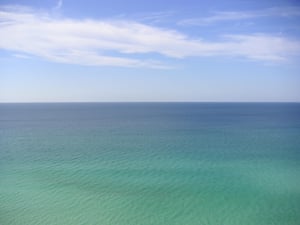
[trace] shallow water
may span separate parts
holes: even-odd
[[[83,103],[68,103],[64,104],[0,104],[0,225],[33,225],[37,224],[58,225],[100,224],[105,225],[197,225],[295,225],[300,223],[300,104],[284,103]]]

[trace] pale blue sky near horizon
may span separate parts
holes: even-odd
[[[55,1],[51,0],[40,1],[36,0],[0,0],[0,102],[89,102],[166,101],[243,102],[300,102],[300,1],[263,1],[253,0],[204,1],[188,0],[184,1],[106,0],[97,1],[85,0],[72,1],[68,0]]]

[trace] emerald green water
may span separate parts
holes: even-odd
[[[33,225],[37,224],[62,225],[100,224],[105,225],[248,225],[296,225],[300,223],[300,173],[299,169],[300,133],[300,104],[192,103],[124,103],[70,104],[0,104],[0,225]]]

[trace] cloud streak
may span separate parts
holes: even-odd
[[[58,10],[61,9],[61,8],[63,4],[63,0],[58,0],[58,1],[54,9]]]
[[[203,26],[210,25],[216,23],[230,21],[242,20],[266,17],[299,17],[300,15],[300,7],[272,7],[274,8],[269,8],[264,10],[250,11],[224,11],[216,12],[212,15],[207,17],[197,18],[192,18],[183,20],[178,23],[180,25],[190,25]]]
[[[177,58],[218,56],[241,57],[262,61],[275,62],[287,60],[291,56],[300,54],[300,43],[295,40],[290,40],[286,38],[270,36],[265,34],[237,35],[226,35],[222,37],[220,41],[206,41],[199,38],[192,38],[185,34],[175,30],[146,25],[140,22],[121,20],[79,20],[64,18],[56,18],[45,12],[38,12],[28,8],[16,7],[0,7],[0,48],[11,52],[15,55],[26,54],[29,56],[39,57],[54,62],[92,66],[110,66],[133,67],[164,68],[169,68],[163,62],[165,58]]]

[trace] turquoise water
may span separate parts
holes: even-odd
[[[300,104],[258,103],[108,103],[95,103],[75,104],[0,104],[0,225],[33,225],[38,224],[59,225],[196,225],[300,225]]]

